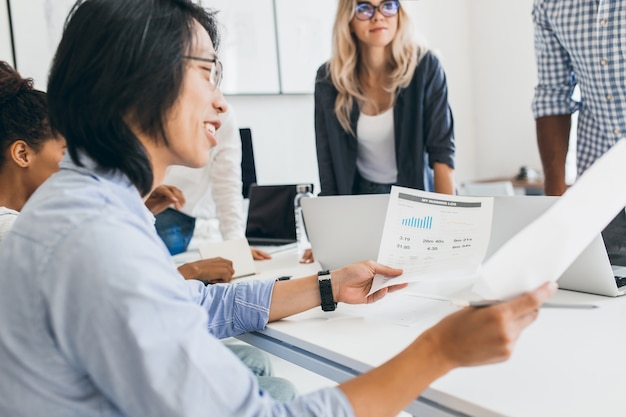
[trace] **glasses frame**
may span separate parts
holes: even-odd
[[[397,15],[400,8],[400,4],[399,0],[384,0],[377,6],[375,6],[369,2],[364,2],[358,3],[356,7],[355,6],[354,16],[357,20],[364,21],[371,20],[375,15],[377,10],[382,16],[389,18]],[[358,12],[357,14],[358,8],[362,5],[369,5],[372,9],[370,16],[366,18],[362,18],[358,17]],[[396,12],[392,14],[386,14],[381,7],[388,3],[394,3],[397,5]]]
[[[219,88],[223,78],[223,65],[221,61],[217,57],[209,58],[199,57],[187,55],[183,55],[182,58],[185,59],[194,60],[204,62],[208,62],[213,64],[210,71],[209,80],[211,84],[215,89]]]

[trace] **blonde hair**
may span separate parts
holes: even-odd
[[[341,125],[345,131],[355,135],[350,125],[350,116],[355,100],[360,104],[370,102],[375,106],[376,104],[363,93],[358,73],[360,62],[360,52],[357,37],[350,31],[350,23],[354,15],[358,0],[339,0],[336,17],[333,28],[332,47],[332,56],[328,63],[328,69],[333,84],[338,92],[335,104],[335,112]],[[388,89],[393,95],[394,102],[398,88],[407,87],[411,81],[417,64],[426,51],[425,46],[417,44],[412,33],[412,27],[409,17],[401,6],[398,11],[398,26],[396,35],[389,46],[390,58],[389,66],[390,68]]]

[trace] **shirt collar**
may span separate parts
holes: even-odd
[[[89,176],[99,181],[102,185],[112,189],[115,194],[121,197],[132,206],[132,208],[143,215],[150,224],[155,224],[155,216],[146,206],[137,188],[123,172],[117,169],[105,170],[98,166],[97,162],[80,151],[78,156],[82,166],[77,165],[72,159],[68,152],[66,153],[59,165],[61,169],[70,170]]]

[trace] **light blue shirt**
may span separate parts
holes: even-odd
[[[626,134],[626,0],[534,0],[533,17],[535,28],[535,47],[538,70],[538,81],[533,102],[533,110],[535,118],[554,115],[570,114],[579,109],[577,136],[577,168],[580,175]],[[581,99],[578,103],[571,97],[576,85],[580,86]]]
[[[0,416],[186,416],[350,416],[353,411],[340,389],[330,388],[302,396],[287,404],[277,403],[259,389],[256,377],[217,339],[263,328],[267,322],[273,282],[258,281],[206,287],[197,281],[185,281],[177,271],[164,245],[155,232],[152,215],[145,207],[137,190],[123,174],[98,172],[87,158],[83,158],[86,167],[78,167],[65,158],[61,170],[39,188],[26,205],[10,233],[0,247]]]

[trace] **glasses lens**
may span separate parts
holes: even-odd
[[[375,10],[374,6],[368,3],[361,3],[356,6],[355,17],[360,20],[369,20],[373,15]]]
[[[215,88],[219,88],[220,84],[222,81],[222,63],[219,59],[215,58],[211,61],[213,61],[213,66],[211,66],[211,73],[209,81],[211,81],[211,85]]]
[[[388,0],[390,1],[386,1],[382,2],[379,6],[380,13],[387,17],[390,17],[395,15],[398,13],[399,5],[398,1],[394,0]]]
[[[222,61],[216,60],[216,61],[214,65],[215,70],[214,79],[214,85],[218,88],[219,88],[222,80],[223,74],[223,66],[221,62]]]

